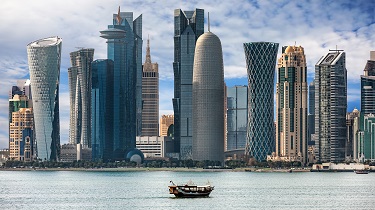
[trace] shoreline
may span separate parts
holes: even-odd
[[[0,171],[76,171],[99,172],[132,172],[151,171],[149,172],[156,171],[160,171],[183,172],[243,172],[264,173],[287,173],[294,172],[292,173],[299,172],[310,172],[310,169],[281,169],[259,168],[246,168],[224,169],[215,169],[193,168],[129,168],[123,167],[125,168],[0,168]]]

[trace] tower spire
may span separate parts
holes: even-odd
[[[149,34],[148,37],[147,41],[146,54],[146,59],[145,63],[151,63],[150,47],[149,38]]]
[[[209,12],[208,13],[208,32],[210,32],[210,25]]]
[[[117,24],[120,25],[121,25],[122,19],[120,15],[120,5],[118,8],[118,13],[116,18],[117,20]]]

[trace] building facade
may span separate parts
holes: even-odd
[[[59,85],[60,73],[61,53],[62,39],[58,37],[50,37],[35,41],[27,45],[28,63],[30,74],[30,79],[32,86],[32,91],[34,119],[36,147],[38,159],[45,160],[58,160],[60,152],[60,133],[59,110]]]
[[[353,111],[346,114],[347,137],[345,145],[345,160],[348,161],[352,161],[354,157],[354,150],[355,138],[358,133],[359,129],[358,124],[356,119],[360,117],[360,111],[355,108]]]
[[[192,147],[193,160],[207,160],[224,162],[224,158],[224,105],[224,72],[222,48],[220,39],[214,34],[209,31],[200,36],[197,41],[195,51],[193,73],[192,100],[192,110],[193,116],[192,120],[193,132],[193,149]]]
[[[361,129],[358,133],[358,138],[356,143],[357,156],[357,160],[359,160],[359,162],[363,162],[367,160],[370,160],[371,162],[375,161],[375,137],[374,133],[375,127],[375,115],[373,114],[368,114],[361,117],[361,124],[363,125],[363,129]]]
[[[370,54],[370,60],[368,60],[365,66],[364,71],[364,75],[361,75],[361,113],[364,115],[371,114],[375,114],[375,51],[371,51]]]
[[[345,52],[335,50],[328,53],[319,60],[315,66],[315,146],[318,151],[317,160],[321,162],[343,162],[345,159],[345,145],[347,132],[346,131],[347,90],[347,72],[345,63]]]
[[[160,130],[159,132],[160,136],[168,136],[168,131],[171,125],[173,125],[174,121],[174,115],[162,115],[160,119]]]
[[[305,56],[303,47],[299,46],[284,46],[282,49],[282,54],[278,61],[278,75],[276,87],[276,117],[277,121],[276,130],[276,156],[280,157],[284,157],[292,161],[299,161],[305,163],[307,162],[307,91],[307,69]]]
[[[32,161],[34,158],[34,143],[33,108],[19,108],[19,110],[12,113],[12,121],[9,125],[9,134],[10,138],[9,145],[9,156],[11,160],[24,161]]]
[[[113,81],[114,61],[107,59],[100,59],[92,62],[92,83],[91,96],[92,120],[91,124],[92,148],[92,160],[107,160],[112,159],[112,155],[114,150],[113,143],[113,133],[114,113],[113,106],[114,96]]]
[[[315,140],[314,142],[315,126],[315,81],[314,80],[309,84],[308,91],[309,99],[308,107],[309,105],[308,114],[308,128],[307,132],[308,146],[314,146]]]
[[[174,98],[172,99],[174,112],[174,139],[180,146],[180,158],[183,159],[192,159],[192,137],[193,133],[192,126],[192,92],[193,70],[195,48],[198,37],[204,33],[204,9],[196,9],[193,11],[183,11],[177,8],[174,12],[174,60],[173,64],[174,78]]]
[[[92,64],[94,53],[94,49],[81,49],[70,54],[71,63],[72,67],[68,68],[69,95],[70,97],[70,115],[69,138],[69,144],[76,144],[81,143],[83,148],[91,148],[91,97],[92,75],[91,62]]]
[[[237,150],[240,149],[244,150],[246,145],[246,139],[248,119],[248,97],[247,86],[235,86],[233,87],[227,87],[227,110],[226,108],[227,114],[227,121],[226,126],[227,124],[226,131],[227,132],[226,139],[226,146],[225,151]]]
[[[159,79],[158,64],[151,62],[149,39],[147,41],[146,56],[146,60],[143,66],[142,85],[142,99],[143,103],[142,114],[142,129],[141,136],[158,136],[159,124]]]
[[[113,80],[113,148],[115,152],[121,156],[127,151],[136,147],[136,134],[141,132],[142,88],[142,14],[133,21],[133,12],[120,12],[120,7],[118,13],[113,15],[113,25],[109,25],[107,30],[100,31],[101,37],[107,40],[107,57],[114,61]]]
[[[274,113],[274,79],[277,54],[279,44],[270,42],[251,42],[249,43],[244,43],[244,47],[248,79],[248,126],[245,153],[250,157],[252,157],[259,161],[264,160],[275,150],[275,136]]]

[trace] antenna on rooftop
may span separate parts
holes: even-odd
[[[209,12],[208,13],[208,32],[210,32],[210,25]]]
[[[329,51],[334,51],[338,52],[341,51],[345,51],[343,50],[339,50],[336,44],[336,49],[333,50],[329,49]]]

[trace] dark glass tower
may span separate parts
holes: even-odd
[[[227,88],[227,139],[226,150],[245,149],[246,141],[248,114],[247,115],[248,110],[248,100],[247,102],[248,97],[247,86],[236,86]]]
[[[347,135],[346,121],[347,101],[347,71],[345,65],[345,52],[339,51],[331,51],[321,58],[315,66],[315,141],[315,145],[318,150],[318,154],[317,159],[322,162],[345,162],[345,146]]]
[[[245,151],[246,155],[254,158],[259,161],[265,160],[275,149],[275,136],[274,113],[274,79],[278,47],[279,43],[263,42],[251,42],[249,43],[244,43],[244,48],[246,60],[248,79],[248,120],[247,141]]]
[[[119,7],[118,14],[113,14],[113,25],[109,25],[107,30],[101,31],[101,37],[107,39],[107,53],[108,59],[114,60],[113,81],[113,148],[116,159],[121,159],[126,156],[125,152],[136,147],[136,134],[141,133],[142,87],[142,15],[141,15],[133,21],[133,13],[129,12],[121,12]]]
[[[199,36],[203,34],[204,30],[204,9],[196,9],[193,11],[183,11],[177,8],[174,12],[174,60],[173,64],[174,76],[174,96],[173,100],[174,118],[174,139],[180,146],[180,152],[180,159],[192,159],[192,133],[193,135],[192,126],[192,81],[193,73],[194,55],[196,42]]]
[[[372,60],[368,60],[364,69],[364,75],[361,75],[361,113],[362,115],[371,114],[375,114],[375,60],[370,59]]]
[[[108,160],[112,158],[113,150],[113,122],[114,117],[113,108],[113,97],[114,99],[113,90],[113,73],[114,61],[107,59],[103,60],[96,60],[92,62],[92,86],[91,90],[92,118],[91,126],[92,146],[92,156],[93,160]]]

